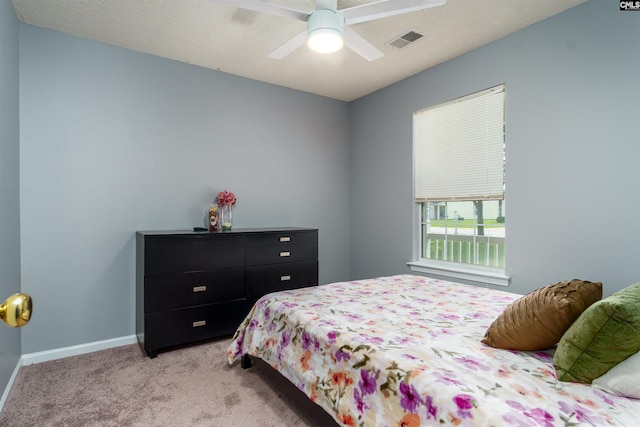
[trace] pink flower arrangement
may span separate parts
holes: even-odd
[[[216,202],[217,201],[218,205],[223,206],[227,205],[230,206],[234,206],[236,203],[236,197],[234,193],[230,192],[225,189],[225,190],[218,193]]]

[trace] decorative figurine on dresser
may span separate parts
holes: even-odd
[[[318,230],[310,228],[279,228],[275,229],[235,229],[223,232],[173,231],[137,231],[136,236],[136,332],[138,340],[151,359],[156,357],[159,350],[221,336],[232,334],[259,297],[271,292],[318,285]]]

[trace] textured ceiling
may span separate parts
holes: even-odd
[[[353,29],[383,52],[385,56],[370,63],[347,48],[328,55],[318,54],[303,46],[281,60],[266,58],[270,52],[305,28],[306,23],[281,17],[243,10],[231,6],[216,4],[208,0],[11,0],[18,18],[26,23],[138,51],[340,100],[351,101],[469,51],[582,3],[587,0],[450,0],[443,6],[352,25]],[[410,30],[425,36],[400,50],[385,44]],[[314,7],[314,1],[272,0],[271,2],[310,12]],[[368,3],[372,0],[338,0],[338,9]]]

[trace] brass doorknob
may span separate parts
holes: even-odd
[[[32,300],[29,295],[22,293],[16,293],[7,298],[4,303],[0,307],[0,319],[5,322],[8,326],[16,328],[26,325],[30,319],[32,311]]]

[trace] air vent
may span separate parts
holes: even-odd
[[[399,49],[404,47],[411,43],[413,43],[424,36],[414,31],[410,31],[386,43],[391,47]]]

